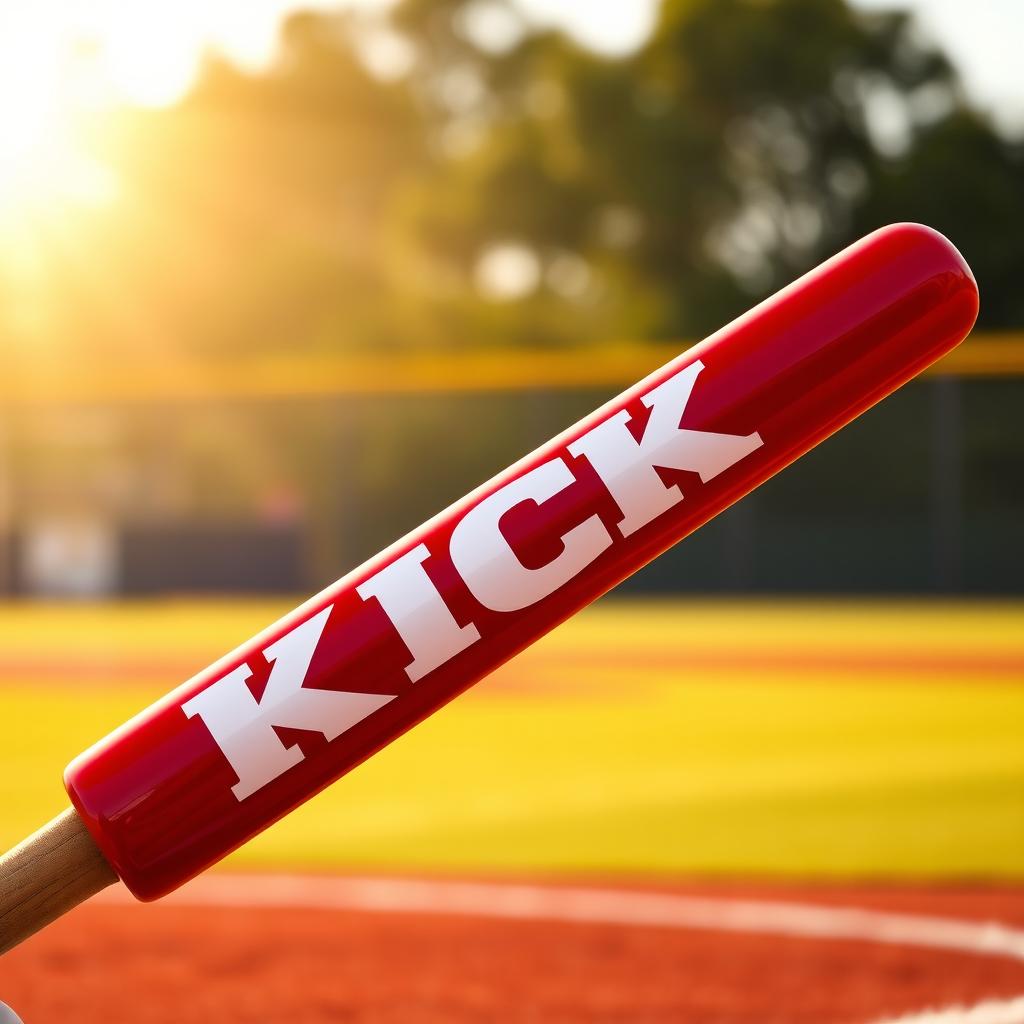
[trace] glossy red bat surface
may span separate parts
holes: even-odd
[[[977,287],[968,267],[947,239],[926,227],[905,224],[887,227],[863,239],[662,368],[326,590],[80,755],[64,775],[73,803],[108,860],[135,895],[148,900],[169,892],[293,809],[661,553],[942,356],[967,335],[978,313]]]

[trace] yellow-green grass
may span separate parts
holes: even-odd
[[[1011,603],[773,602],[607,602],[583,614],[236,854],[234,866],[305,866],[414,871],[788,875],[804,877],[1024,877],[1024,605]],[[71,756],[177,682],[272,620],[290,602],[196,601],[103,605],[8,605],[0,614],[0,842],[15,842],[65,803],[59,774]]]

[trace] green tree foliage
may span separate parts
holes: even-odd
[[[49,381],[96,368],[202,375],[206,360],[246,367],[245,357],[516,345],[578,347],[700,337],[867,231],[894,220],[921,220],[943,230],[960,246],[980,279],[984,328],[1024,326],[1024,231],[1024,144],[1003,138],[966,101],[948,60],[920,40],[905,15],[858,15],[841,0],[665,0],[650,39],[628,57],[609,59],[525,23],[511,0],[400,0],[388,15],[303,13],[286,23],[277,60],[263,72],[244,71],[212,56],[191,94],[169,109],[108,112],[84,129],[81,143],[116,180],[115,198],[94,208],[49,211],[17,253],[0,244],[0,373]],[[409,396],[333,401],[133,405],[117,419],[60,418],[53,408],[25,412],[15,458],[27,508],[83,495],[116,518],[237,518],[278,513],[301,495],[317,566],[352,565],[596,403],[598,394],[560,394],[554,402],[519,392],[503,396]],[[920,424],[935,414],[920,388],[887,408],[884,434],[847,432],[845,459],[824,458],[757,499],[789,529],[808,480],[849,517],[865,511],[850,496],[850,460],[861,452],[874,486],[861,490],[865,504],[884,491],[909,524],[929,484]],[[988,494],[990,517],[976,531],[1001,565],[996,541],[1017,524],[1015,431],[1007,423],[1018,385],[1008,382],[989,406],[969,392],[965,415],[971,494]],[[40,454],[61,431],[72,441],[49,463]]]
[[[694,336],[707,332],[866,231],[892,220],[920,219],[950,233],[976,267],[985,292],[985,325],[1008,326],[1024,320],[1024,300],[1009,275],[1024,253],[1021,240],[1005,226],[1024,221],[1024,158],[966,105],[948,60],[918,39],[906,15],[857,16],[840,0],[667,0],[651,39],[633,56],[615,61],[580,50],[555,33],[526,34],[505,52],[488,53],[486,37],[471,32],[479,0],[438,5],[410,0],[398,12],[399,24],[418,41],[423,54],[413,84],[421,93],[445,96],[444,83],[457,67],[464,81],[476,81],[479,99],[467,110],[454,101],[429,108],[442,133],[461,141],[440,178],[421,188],[412,234],[436,261],[451,260],[466,283],[464,312],[477,333],[495,317],[472,291],[472,269],[487,245],[506,240],[527,247],[541,267],[538,288],[522,301],[506,304],[504,334],[554,342],[630,336]]]
[[[510,0],[404,0],[387,16],[304,13],[286,23],[278,60],[264,72],[244,72],[212,57],[195,89],[174,108],[109,115],[84,142],[117,179],[117,199],[44,237],[31,290],[0,268],[0,330],[30,343],[4,346],[2,361],[45,358],[103,360],[396,348],[494,344],[575,345],[696,336],[708,332],[859,235],[890,220],[920,219],[948,232],[975,267],[984,293],[983,326],[1014,327],[1024,323],[1024,293],[1015,280],[1024,249],[1024,147],[1002,138],[966,103],[947,59],[920,41],[904,14],[857,15],[840,0],[665,0],[650,40],[628,57],[613,59],[586,51],[558,33],[530,28]]]

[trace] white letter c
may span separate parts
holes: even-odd
[[[576,481],[571,471],[562,459],[554,459],[537,467],[488,496],[466,513],[452,534],[450,552],[453,563],[474,596],[482,605],[494,611],[511,612],[530,606],[552,593],[575,576],[613,543],[612,538],[597,515],[592,516],[561,537],[563,549],[560,555],[542,567],[531,569],[523,565],[499,530],[500,517],[525,500],[541,504]]]

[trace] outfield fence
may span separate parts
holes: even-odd
[[[0,593],[302,590],[330,581],[687,347],[679,344],[605,346],[589,351],[478,350],[446,353],[246,360],[229,365],[122,366],[116,372],[7,376],[0,385]],[[625,590],[650,592],[1024,593],[1024,430],[1024,337],[987,335],[971,339],[940,363],[636,576]]]

